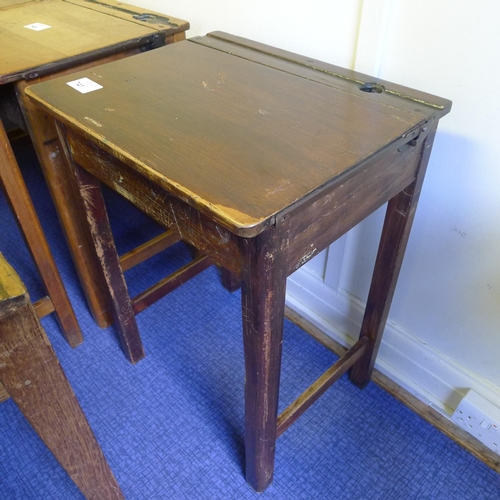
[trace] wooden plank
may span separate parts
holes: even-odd
[[[124,498],[58,361],[47,337],[37,318],[25,287],[15,272],[0,254],[0,360],[0,381],[19,409],[65,470],[87,498],[120,500]]]
[[[269,229],[256,237],[242,241],[245,263],[243,267],[241,279],[242,285],[241,297],[245,364],[245,457],[246,481],[258,492],[264,491],[273,481],[276,440],[276,422],[278,407],[286,284],[286,267],[279,248],[279,242],[287,240],[287,229],[286,224],[276,229]]]
[[[70,74],[74,69],[66,68],[57,73],[38,77],[29,82],[23,80],[16,82],[14,86],[18,96],[18,102],[21,109],[47,183],[52,198],[56,207],[59,218],[88,303],[93,317],[97,324],[102,328],[110,326],[112,322],[112,315],[105,283],[97,263],[91,237],[84,229],[85,216],[83,210],[76,201],[78,190],[66,164],[53,119],[37,108],[26,98],[25,91],[28,84],[49,80],[56,77]],[[98,61],[94,60],[78,67],[90,71],[92,78],[99,78],[94,68],[99,63],[105,63],[139,53],[139,49],[134,49],[109,56]],[[0,90],[5,87],[10,88],[10,85],[0,86]]]
[[[167,230],[166,232],[119,257],[123,273],[171,246],[181,240],[180,236],[171,230]]]
[[[137,314],[156,302],[212,265],[210,258],[206,256],[199,256],[178,270],[140,294],[132,299],[134,313]]]
[[[352,368],[349,375],[352,382],[361,387],[369,383],[385,327],[406,248],[419,199],[436,131],[436,122],[422,144],[420,151],[417,174],[413,183],[391,199],[388,204],[379,246],[363,320],[361,328],[360,337],[368,337],[370,341],[368,346],[363,355]]]
[[[367,346],[368,338],[364,337],[359,340],[331,367],[322,375],[292,403],[279,415],[277,425],[277,438],[286,430],[315,402],[360,358]]]
[[[379,371],[375,369],[372,376],[372,381],[386,391],[462,447],[495,471],[500,474],[500,459],[498,455],[489,449],[480,442],[430,406],[421,401]],[[286,317],[337,355],[341,356],[348,352],[346,348],[326,334],[295,311],[286,307]]]
[[[72,173],[78,185],[80,196],[80,201],[84,206],[89,228],[94,245],[95,254],[101,265],[101,269],[111,300],[113,318],[118,331],[118,336],[122,350],[131,363],[135,363],[141,360],[145,355],[143,345],[141,340],[127,287],[120,264],[99,182],[96,178],[72,161],[68,151],[68,146],[64,139],[62,129],[60,135]]]

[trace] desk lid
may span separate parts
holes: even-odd
[[[381,93],[359,90],[367,80],[355,73],[221,33],[214,33],[101,66],[93,73],[86,71],[29,87],[27,93],[29,97],[66,124],[79,130],[97,144],[152,180],[240,235],[255,235],[272,222],[276,215],[304,198],[332,184],[385,148],[394,148],[408,141],[408,134],[416,134],[428,120],[438,118],[451,110],[449,101],[384,82]],[[86,77],[98,82],[104,88],[82,95],[67,85],[68,81]]]
[[[126,4],[120,4],[114,0],[49,0],[24,2],[8,0],[6,6],[0,1],[0,84],[35,77],[35,73],[56,71],[76,63],[81,59],[91,56],[95,58],[143,45],[150,39],[153,43],[156,35],[163,37],[186,30],[190,27],[187,22]]]

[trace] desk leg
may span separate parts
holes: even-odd
[[[83,212],[80,207],[74,200],[78,198],[77,189],[68,169],[57,134],[53,119],[29,102],[23,90],[29,82],[21,81],[16,84],[16,91],[20,107],[23,112],[27,126],[60,220],[84,292],[92,315],[97,324],[103,328],[111,325],[111,307],[107,293],[105,283],[100,272],[99,263],[95,258],[92,241],[89,234],[85,232],[85,222]]]
[[[113,317],[122,349],[129,361],[135,364],[145,356],[131,301],[114,241],[99,181],[89,173],[72,161],[70,153],[65,144],[65,153],[79,189],[79,197],[82,205],[85,209],[87,229],[92,236],[95,254],[99,262],[112,306]],[[61,132],[61,139],[65,133]]]
[[[368,347],[363,355],[352,367],[350,371],[350,378],[352,382],[361,387],[365,387],[370,381],[392,300],[408,240],[433,143],[435,129],[432,129],[423,142],[420,164],[416,178],[414,182],[389,201],[383,228],[372,280],[361,330],[360,337],[368,337],[369,341]]]
[[[75,347],[83,341],[83,337],[75,315],[52,255],[38,217],[9,143],[3,126],[0,121],[0,187],[4,188],[7,199],[12,209],[19,227],[27,243],[27,247],[30,252],[42,278],[44,285],[53,305],[55,314],[64,336],[71,346]]]
[[[242,306],[245,361],[245,434],[246,480],[257,491],[264,491],[273,480],[277,420],[278,398],[279,389],[286,282],[285,260],[281,258],[266,241],[266,232],[251,240],[243,240],[245,260],[242,283]]]

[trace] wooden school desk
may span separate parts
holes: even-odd
[[[99,90],[83,94],[66,84],[70,79],[95,78],[89,70],[26,89],[30,99],[58,120],[59,131],[78,182],[95,244],[114,299],[117,322],[124,349],[140,343],[132,305],[125,285],[101,197],[99,180],[121,194],[158,222],[172,229],[242,282],[242,314],[246,372],[245,389],[246,480],[260,492],[272,482],[276,439],[336,380],[350,368],[350,380],[362,387],[369,382],[414,216],[438,121],[452,107],[449,101],[360,74],[223,33],[214,33],[100,67]],[[277,418],[277,414],[286,278],[360,221],[388,201],[388,207],[360,338],[355,346]]]
[[[26,99],[24,90],[27,85],[46,80],[80,69],[88,69],[95,80],[99,78],[91,68],[103,63],[119,59],[183,39],[190,24],[184,21],[112,0],[0,0],[0,116],[21,128],[28,129],[40,161],[60,219],[91,311],[98,324],[104,327],[111,323],[110,305],[103,278],[94,255],[90,238],[82,229],[81,212],[76,210],[73,202],[76,190],[71,178],[66,177],[67,172],[53,121],[46,114],[35,109]]]

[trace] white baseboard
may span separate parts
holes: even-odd
[[[389,319],[386,328],[376,364],[378,370],[423,402],[431,405],[447,416],[451,415],[469,387],[479,394],[500,408],[500,387],[495,386],[452,360],[443,353],[422,342],[414,335],[406,331]],[[363,313],[364,304],[345,293],[340,293],[328,287],[316,276],[302,268],[287,280],[287,305],[335,340],[347,347],[353,344],[358,335]]]

